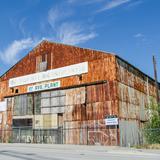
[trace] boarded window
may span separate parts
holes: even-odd
[[[42,62],[48,61],[47,60],[47,54],[42,54]]]
[[[42,92],[41,95],[41,112],[42,114],[59,113],[63,113],[64,111],[65,101],[66,97],[65,94],[65,90],[60,90],[62,91],[58,91]]]
[[[25,95],[15,96],[14,101],[13,115],[16,116],[31,115],[33,114],[33,100],[32,95],[28,94],[30,95]]]
[[[43,54],[39,56],[36,57],[36,71],[39,72],[46,71],[48,69],[47,66],[47,53]]]
[[[35,113],[36,115],[41,114],[41,108],[40,110],[41,106],[41,102],[40,97],[41,99],[41,94],[40,93],[36,93],[35,95],[34,93],[34,101],[35,109]]]
[[[43,61],[45,62],[41,62],[39,65],[39,71],[41,72],[42,71],[46,71],[47,69],[47,61]]]
[[[26,126],[32,126],[32,119],[13,119],[13,127],[26,127],[24,126],[28,127]]]

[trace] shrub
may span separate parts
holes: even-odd
[[[144,133],[146,140],[149,144],[154,144],[159,143],[160,145],[160,104],[157,104],[152,101],[149,106],[148,111],[149,109],[149,119],[147,123],[145,125],[144,129]]]

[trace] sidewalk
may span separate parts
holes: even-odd
[[[0,147],[12,147],[14,146],[19,147],[40,148],[50,149],[67,150],[79,150],[83,151],[83,150],[99,152],[110,152],[122,153],[126,152],[132,154],[142,154],[144,152],[146,154],[151,154],[153,153],[160,154],[160,150],[150,149],[141,149],[131,148],[115,146],[105,146],[93,145],[95,146],[87,145],[76,145],[60,144],[28,144],[16,143],[10,144],[12,143],[2,143],[1,142]]]

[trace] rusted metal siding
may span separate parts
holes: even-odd
[[[87,103],[100,102],[108,101],[112,101],[117,100],[118,96],[117,98],[117,82],[115,81],[107,81],[107,83],[103,84],[88,86],[87,89]]]
[[[118,87],[119,91],[118,93],[119,97],[119,116],[123,118],[138,119],[136,120],[146,121],[147,119],[147,108],[146,108],[148,104],[148,98],[150,98],[148,94],[148,96],[142,92],[139,91],[135,89],[121,83],[118,83]]]
[[[132,66],[128,64],[122,60],[121,59],[117,59],[117,77],[118,85],[117,87],[118,91],[119,109],[119,115],[121,118],[134,119],[141,121],[146,121],[147,119],[147,106],[148,106],[151,99],[155,99],[156,95],[154,83],[154,81],[140,72],[140,71],[136,69]]]
[[[86,107],[85,103],[86,97],[86,91],[85,87],[82,87],[78,88],[70,89],[66,90],[66,95],[65,110],[63,118],[64,118],[64,121],[79,121],[77,120],[81,121],[86,120]]]
[[[114,82],[108,82],[108,83],[96,85],[87,86],[86,89],[84,87],[75,89],[70,89],[66,91],[66,103],[65,112],[66,116],[65,120],[92,120],[104,119],[104,117],[108,114],[118,114],[118,102],[116,98],[116,83]],[[75,114],[79,114],[80,115],[75,115]],[[81,116],[81,119],[76,119],[79,118],[80,118]],[[66,118],[68,117],[69,119]]]
[[[2,142],[8,142],[9,139],[11,135],[11,132],[10,132],[12,128],[11,129],[12,122],[12,118],[13,102],[13,98],[9,98],[4,100],[7,102],[7,106],[6,111],[2,112],[0,112],[0,137]]]
[[[8,95],[6,94],[10,92],[8,85],[8,81],[0,81],[0,101],[3,101],[5,96]]]
[[[5,111],[3,112],[1,112],[2,119],[1,124],[2,129],[8,127],[6,126],[7,122],[7,112]]]
[[[127,147],[138,145],[140,143],[140,139],[139,124],[138,120],[130,120],[122,119],[119,121],[120,135],[120,145],[123,146],[129,146]]]
[[[8,129],[7,122],[7,111],[3,112],[1,112],[2,119],[1,124],[1,128],[0,133],[1,131],[1,137],[0,138],[2,142],[7,142],[8,136],[7,132],[3,129]]]
[[[48,41],[44,41],[35,48],[25,57],[21,60],[0,78],[0,86],[1,90],[0,99],[3,99],[4,96],[8,96],[15,95],[15,90],[18,89],[18,94],[22,94],[27,92],[27,85],[16,87],[12,89],[8,87],[8,80],[11,78],[17,77],[34,73],[36,73],[39,69],[37,68],[42,60],[42,58],[45,54],[47,64],[47,70],[52,69],[54,69],[74,64],[80,63],[85,61],[89,62],[89,71],[87,74],[83,74],[82,76],[82,80],[80,80],[79,76],[75,76],[63,78],[60,79],[61,83],[61,87],[65,87],[82,84],[82,83],[93,82],[103,80],[114,80],[116,77],[115,60],[115,56],[110,54],[99,51],[95,51],[93,50],[80,48],[66,45],[47,42]]]
[[[66,90],[66,105],[70,105],[83,104],[85,103],[85,98],[86,94],[85,91],[85,87],[82,87],[78,88],[70,89]]]
[[[97,144],[104,145],[117,145],[118,140],[117,133],[117,129],[115,128],[106,128],[104,122],[104,120],[91,120],[87,121],[77,121],[65,122],[65,128],[68,128],[65,130],[64,139],[66,144],[86,144],[93,145]]]
[[[64,118],[64,121],[81,121],[86,120],[86,106],[82,104],[77,104],[75,105],[65,106],[65,110],[63,118]]]
[[[107,83],[97,84],[99,85],[93,85],[62,90],[49,91],[45,92],[37,93],[31,96],[30,94],[26,95],[14,97],[15,101],[15,106],[17,97],[21,99],[25,98],[26,101],[28,96],[30,96],[35,99],[34,105],[36,105],[38,96],[39,101],[38,105],[40,105],[42,115],[37,114],[33,116],[33,128],[38,129],[49,129],[57,127],[58,129],[58,114],[63,112],[63,120],[64,136],[65,142],[63,143],[70,144],[94,144],[98,143],[102,145],[118,145],[118,137],[117,132],[119,131],[115,128],[106,128],[104,120],[105,116],[111,114],[118,114],[117,87],[117,82],[108,81]],[[64,111],[62,112],[59,109],[64,106]],[[21,116],[23,115],[25,119],[25,114],[21,111]],[[58,109],[54,111],[54,116],[52,109],[56,108]],[[30,101],[33,102],[33,99]]]
[[[81,80],[79,76],[75,76],[62,78],[60,79],[61,87],[68,87],[82,84],[86,83],[90,83],[93,82],[106,80],[111,81],[115,79],[116,72],[114,62],[114,57],[110,57],[106,58],[97,60],[89,61],[89,72],[85,74],[82,74],[82,76]],[[4,84],[6,85],[2,86],[2,92],[6,94],[2,94],[2,98],[4,96],[9,96],[16,95],[15,92],[16,89],[18,89],[18,94],[23,94],[27,92],[27,87],[31,85],[35,85],[35,84],[31,84],[22,86],[14,87],[14,90],[8,87],[8,81],[3,81],[5,82]],[[53,81],[55,81],[54,79]],[[49,82],[51,82],[50,80]],[[39,83],[35,83],[37,84]]]
[[[24,58],[3,75],[0,80],[0,101],[4,100],[4,96],[14,96],[13,100],[14,102],[14,108],[13,112],[15,115],[24,116],[24,117],[28,114],[35,114],[33,121],[35,129],[41,126],[44,128],[51,128],[55,126],[59,127],[58,117],[61,116],[61,124],[64,128],[64,135],[65,143],[70,144],[94,144],[99,143],[103,145],[118,145],[121,141],[121,145],[133,144],[133,137],[136,138],[135,142],[139,144],[137,133],[137,127],[142,126],[141,122],[147,120],[145,109],[150,97],[154,98],[156,94],[153,80],[126,62],[116,56],[102,52],[79,48],[61,44],[52,43],[44,41],[34,49]],[[51,91],[44,91],[37,93],[33,93],[31,97],[27,98],[23,102],[22,97],[27,97],[31,94],[26,95],[28,86],[33,84],[16,87],[12,89],[8,87],[8,79],[39,72],[42,59],[45,59],[47,69],[53,69],[88,61],[88,73],[82,74],[82,76],[77,75],[58,79],[60,81],[62,89]],[[105,115],[117,115],[120,119],[119,130],[114,127],[108,128],[105,125],[104,121]],[[6,122],[11,127],[12,112],[9,107],[7,113],[2,113],[3,121],[0,128],[5,128]],[[82,86],[79,85],[95,82],[104,81],[108,83]],[[54,126],[50,116],[54,114],[57,120],[54,120]],[[17,108],[20,104],[25,106],[23,109]],[[33,107],[28,107],[29,102]],[[14,93],[16,89],[18,89],[18,93]],[[17,98],[18,94],[21,98]]]
[[[44,41],[35,48],[26,56],[14,66],[5,74],[1,77],[1,80],[7,80],[11,78],[25,75],[33,73],[37,72],[36,71],[36,58],[37,56],[41,56],[47,53],[48,69],[52,69],[66,66],[86,61],[90,61],[107,58],[111,58],[114,57],[113,55],[104,53],[105,52],[90,50],[91,49],[86,49],[70,46],[62,44],[58,44],[45,41]]]
[[[70,144],[93,144],[91,145],[98,143],[102,145],[116,145],[119,143],[118,134],[118,130],[115,128],[106,128],[104,120],[105,116],[111,114],[118,114],[118,103],[116,93],[117,92],[116,87],[116,82],[112,82],[110,81],[108,82],[103,84],[87,86],[86,88],[83,88],[83,94],[77,94],[82,96],[81,100],[77,100],[80,102],[78,103],[83,103],[85,104],[77,104],[77,101],[73,103],[73,100],[69,100],[73,104],[69,103],[70,104],[65,107],[64,120],[65,134],[64,140],[65,138],[65,143]],[[72,91],[68,90],[71,93],[68,95],[71,99],[75,99],[74,98],[76,94]],[[84,102],[85,99],[85,103]]]
[[[116,60],[117,75],[116,77],[117,81],[122,83],[128,86],[137,90],[146,94],[146,95],[149,94],[149,95],[154,97],[156,96],[154,80],[147,76],[143,74],[143,73],[126,62],[118,58]],[[150,93],[147,93],[147,89],[148,91]]]
[[[14,98],[13,97],[11,98],[7,98],[7,123],[8,129],[11,129],[12,121],[13,114],[12,114],[14,102]]]
[[[117,97],[118,95],[119,114],[120,122],[119,120],[120,136],[120,144],[123,146],[133,145],[137,145],[140,143],[139,130],[143,124],[144,122],[148,120],[147,109],[147,105],[148,105],[151,98],[155,99],[156,95],[154,83],[154,80],[150,78],[134,67],[126,62],[119,58],[117,58],[117,63],[116,61],[117,69],[117,84],[118,82],[117,89],[118,90]]]

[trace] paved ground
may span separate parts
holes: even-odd
[[[0,144],[0,160],[160,160],[160,150],[140,150],[124,148],[116,147],[112,147],[92,146],[86,146],[66,145],[55,145],[35,144]]]

